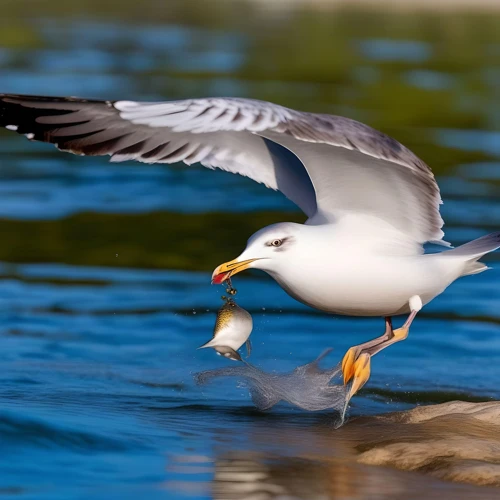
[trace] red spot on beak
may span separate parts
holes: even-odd
[[[211,283],[214,284],[218,285],[221,284],[229,277],[230,273],[231,272],[222,272],[224,273],[220,273],[213,276],[212,279]]]

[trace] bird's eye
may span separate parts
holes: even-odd
[[[276,247],[280,247],[282,244],[282,240],[280,239],[276,239],[271,242],[272,247],[273,246]]]

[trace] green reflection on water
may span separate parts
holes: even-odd
[[[157,212],[144,215],[124,215],[85,213],[54,221],[23,221],[0,219],[0,261],[13,262],[58,262],[80,265],[97,265],[129,267],[211,270],[221,263],[237,256],[244,248],[248,237],[263,226],[276,222],[285,221],[303,222],[304,218],[301,214],[260,213],[246,214],[214,213],[195,215]]]

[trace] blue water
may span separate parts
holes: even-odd
[[[233,458],[256,466],[278,462],[281,476],[293,478],[296,468],[305,473],[300,479],[311,496],[291,490],[299,498],[324,498],[312,494],[324,465],[325,450],[318,451],[329,422],[328,412],[310,414],[282,405],[265,414],[254,411],[246,389],[231,379],[201,388],[193,383],[194,372],[227,365],[228,361],[195,349],[210,337],[222,289],[210,286],[211,271],[220,261],[198,270],[131,268],[69,264],[46,258],[40,261],[0,263],[0,440],[3,458],[0,462],[0,495],[27,498],[241,498],[224,493],[219,473]],[[303,103],[308,91],[316,106],[329,99],[313,76],[303,81],[252,80],[238,76],[251,57],[252,35],[229,30],[171,24],[131,24],[90,19],[53,19],[30,20],[30,28],[39,41],[40,47],[4,47],[0,52],[0,92],[148,99],[176,98],[194,95],[241,95],[264,98],[276,88],[285,89],[284,103]],[[279,195],[240,177],[198,169],[108,164],[105,158],[77,158],[56,152],[48,145],[29,143],[14,134],[1,133],[0,140],[0,220],[20,224],[63,220],[79,214],[143,215],[145,225],[151,212],[178,212],[194,217],[217,212],[237,212],[242,219],[267,210],[296,215],[295,207]],[[351,416],[370,415],[454,399],[477,400],[500,397],[500,264],[498,255],[486,259],[495,269],[457,282],[418,316],[408,340],[382,352],[373,360],[371,381],[352,403]],[[237,279],[239,303],[254,315],[252,362],[266,370],[288,371],[315,358],[325,347],[335,348],[329,362],[335,364],[350,346],[382,334],[383,320],[327,317],[293,301],[267,276],[258,273]],[[447,239],[457,244],[500,228],[500,155],[498,129],[436,126],[429,120],[427,129],[415,128],[413,149],[423,153],[427,145],[439,168]],[[464,103],[471,95],[456,88],[457,75],[425,68],[437,48],[424,40],[384,40],[381,35],[373,39],[349,39],[359,58],[350,71],[357,91],[382,79],[384,64],[404,62],[396,77],[403,88],[418,87],[420,92],[454,92],[456,117],[468,112]],[[327,110],[369,120],[384,110],[339,102],[326,102]],[[499,114],[493,93],[475,110],[487,124]],[[355,471],[357,466],[333,440],[328,451]],[[37,235],[32,244],[35,252],[44,236]],[[388,122],[391,133],[397,135],[398,127]],[[373,498],[368,496],[340,496],[331,498]],[[336,94],[348,91],[340,83]],[[453,165],[444,157],[453,152]],[[179,247],[179,256],[191,249]],[[311,461],[316,452],[323,458]],[[356,486],[358,475],[349,479]],[[147,258],[147,249],[137,249]]]

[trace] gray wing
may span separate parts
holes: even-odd
[[[209,168],[217,168],[248,177],[272,189],[280,191],[298,206],[309,218],[317,212],[315,192],[309,176],[300,160],[284,147],[264,138],[239,128],[223,130],[212,129],[205,132],[195,132],[175,127],[160,126],[137,123],[121,116],[119,108],[123,102],[99,101],[71,98],[11,95],[0,94],[0,126],[27,136],[27,139],[52,143],[61,150],[81,155],[111,155],[111,161],[137,160],[146,163],[164,163],[168,164],[180,162],[190,165],[198,162]],[[183,116],[175,106],[172,114],[182,120]]]
[[[160,103],[142,103],[130,101],[110,102],[15,96],[0,96],[0,124],[14,128],[34,139],[56,143],[62,149],[85,154],[110,154],[114,161],[133,159],[150,163],[197,162],[247,176],[274,189],[278,189],[293,201],[311,218],[334,221],[351,214],[382,221],[415,242],[440,241],[443,236],[439,207],[441,200],[438,186],[430,169],[409,150],[393,139],[361,123],[341,117],[300,112],[266,102],[232,98],[195,99]]]

